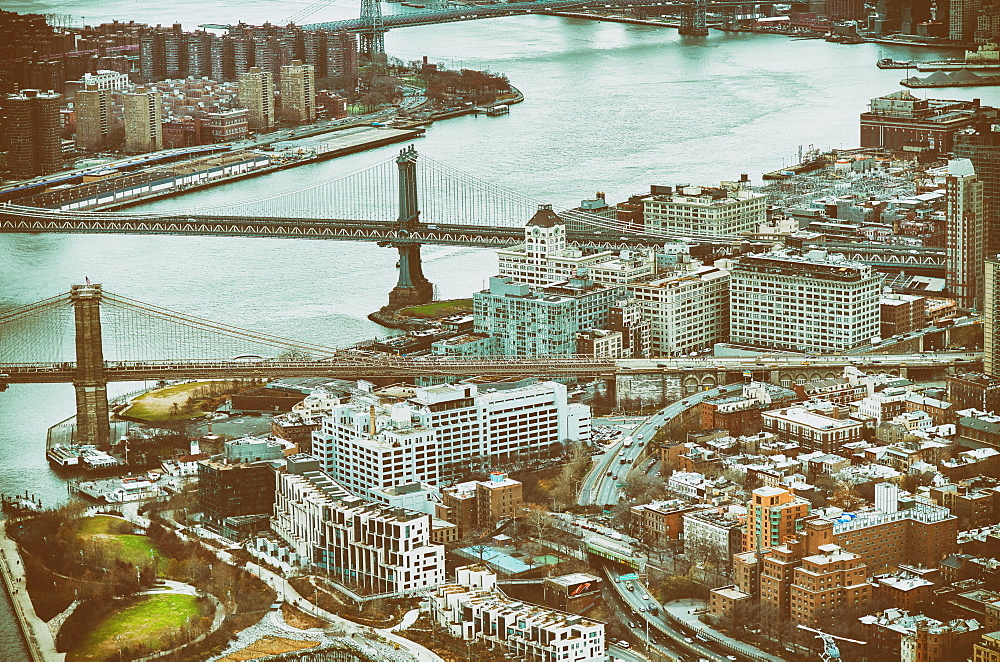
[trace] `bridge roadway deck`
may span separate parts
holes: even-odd
[[[449,22],[456,22],[528,14],[546,10],[554,10],[575,8],[588,9],[588,4],[593,4],[595,9],[605,9],[609,7],[667,7],[685,11],[694,7],[696,2],[651,0],[602,0],[597,3],[589,3],[576,0],[544,0],[537,2],[523,2],[471,7],[442,11],[416,12],[384,16],[382,20],[385,29],[408,27]],[[359,18],[339,21],[304,25],[304,29],[355,32],[370,30],[371,26],[365,19]],[[710,1],[705,8],[714,12],[721,10],[741,8],[749,6],[771,6],[785,3],[770,0],[763,2]]]
[[[191,215],[164,216],[107,212],[62,213],[51,210],[19,208],[0,204],[0,233],[147,234],[161,235],[296,238],[353,241],[371,241],[387,244],[427,244],[471,246],[493,248],[506,247],[523,242],[524,230],[521,226],[490,226],[466,224],[426,223],[409,232],[401,231],[397,221],[263,217],[249,218]],[[655,236],[636,233],[625,235],[613,230],[588,232],[569,230],[566,237],[576,245],[602,249],[663,244],[671,241],[671,236]],[[699,240],[711,243],[724,243],[733,239],[714,238]]]
[[[875,368],[944,368],[968,364],[982,359],[980,352],[928,355],[922,354],[800,357],[770,356],[759,361],[754,357],[725,357],[642,360],[606,360],[581,357],[549,357],[534,359],[497,358],[481,360],[467,360],[425,357],[410,359],[393,357],[371,360],[339,357],[326,360],[186,361],[105,362],[104,377],[107,382],[209,378],[316,376],[345,379],[426,376],[463,376],[484,374],[496,376],[523,376],[528,374],[542,378],[610,378],[625,372],[687,373],[701,371],[740,373],[746,369],[754,372],[809,367],[841,368],[847,365]],[[75,363],[0,363],[0,383],[69,383],[77,377]]]

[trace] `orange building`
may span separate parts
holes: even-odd
[[[762,487],[754,490],[748,503],[747,526],[743,544],[744,551],[757,550],[778,545],[791,538],[795,537],[801,526],[801,520],[809,514],[810,504],[805,498],[795,496],[790,490],[777,487]]]

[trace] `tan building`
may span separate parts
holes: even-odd
[[[89,150],[102,148],[107,141],[111,127],[112,89],[98,89],[97,83],[87,84],[86,89],[78,90],[73,100],[76,117],[76,137],[78,147]]]
[[[294,59],[291,64],[281,67],[280,74],[280,91],[281,113],[282,120],[291,123],[311,123],[315,121],[316,117],[315,67]]]
[[[271,130],[275,124],[274,101],[274,87],[272,74],[257,67],[251,67],[249,71],[239,76],[239,89],[238,94],[240,101],[249,111],[249,127],[254,130],[265,132]]]
[[[125,153],[143,153],[163,149],[162,126],[162,94],[158,91],[140,87],[133,93],[123,94],[125,133]]]
[[[488,481],[476,482],[477,523],[480,528],[490,528],[495,526],[499,520],[513,518],[519,516],[523,505],[522,490],[522,483],[509,478],[506,473],[492,472]]]
[[[983,305],[984,351],[984,372],[991,377],[1000,377],[1000,255],[986,259]]]
[[[866,582],[866,565],[858,555],[843,551],[838,545],[829,544],[820,546],[820,554],[807,556],[802,559],[801,566],[794,570],[790,591],[790,617],[799,623],[812,625],[824,620],[839,607],[851,606],[858,607],[868,603],[871,597],[871,585]]]
[[[1000,662],[1000,631],[982,634],[981,640],[974,645],[972,658],[973,662]]]
[[[947,248],[946,263],[948,290],[957,300],[959,307],[982,309],[986,234],[985,221],[984,185],[977,175],[970,159],[954,159],[949,161],[945,183],[946,196]]]
[[[733,585],[712,589],[709,593],[709,611],[715,617],[720,618],[724,616],[737,605],[748,601],[752,599],[752,595],[739,589]]]
[[[795,536],[802,520],[809,514],[810,504],[806,499],[796,496],[787,489],[775,487],[761,487],[753,491],[748,507],[746,530],[743,545],[744,551],[758,550],[778,545]]]
[[[762,412],[762,422],[764,430],[775,434],[779,440],[798,444],[801,448],[810,451],[820,451],[824,453],[836,453],[845,444],[861,441],[862,423],[858,421],[837,419],[799,407],[791,407],[783,409]]]

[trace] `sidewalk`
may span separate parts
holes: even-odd
[[[33,660],[48,662],[62,662],[66,655],[56,650],[53,636],[46,623],[37,616],[27,592],[23,564],[15,543],[6,536],[6,520],[0,519],[0,571],[14,605],[14,609]]]
[[[692,612],[706,607],[705,601],[689,599],[662,604],[664,610],[700,635],[742,655],[761,662],[786,662],[781,658],[767,653],[752,645],[732,638],[712,628],[700,620],[699,615]]]

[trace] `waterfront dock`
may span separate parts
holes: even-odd
[[[62,662],[66,655],[57,651],[53,635],[47,624],[36,615],[27,590],[23,563],[15,542],[6,535],[6,520],[0,520],[0,576],[13,604],[14,612],[28,649],[31,662]]]

